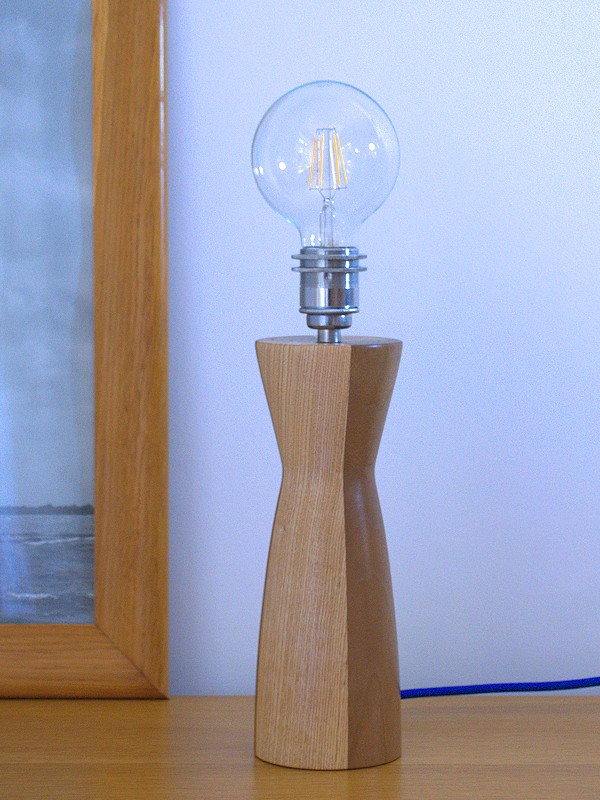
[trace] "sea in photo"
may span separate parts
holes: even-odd
[[[94,519],[92,507],[81,507],[30,509],[0,508],[0,623],[92,623],[94,619]]]

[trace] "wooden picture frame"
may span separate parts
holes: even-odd
[[[95,353],[95,624],[0,624],[0,695],[6,697],[166,697],[168,692],[167,631],[167,295],[164,24],[166,0],[93,0],[93,94]]]

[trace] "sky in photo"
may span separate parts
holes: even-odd
[[[77,0],[3,0],[0,9],[0,267],[0,505],[80,504],[93,502],[93,265],[91,31],[91,3]]]

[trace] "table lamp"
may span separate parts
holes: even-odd
[[[345,769],[383,764],[400,756],[400,695],[395,615],[385,534],[374,476],[375,461],[401,355],[401,342],[394,339],[343,336],[358,308],[358,279],[364,259],[357,246],[358,226],[382,204],[394,186],[399,168],[399,144],[394,127],[382,108],[364,92],[340,82],[320,81],[294,88],[270,106],[257,128],[252,147],[252,167],[259,190],[270,205],[300,230],[301,246],[294,269],[300,273],[300,310],[317,336],[268,338],[256,342],[259,366],[282,462],[283,474],[270,545],[262,609],[256,685],[255,752],[260,759],[284,766],[311,769]]]

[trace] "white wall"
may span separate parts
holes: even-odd
[[[249,164],[250,143],[263,111],[288,88],[323,77],[355,84],[378,100],[396,124],[403,150],[399,182],[387,203],[364,225],[360,248],[369,255],[354,333],[402,338],[405,350],[378,462],[378,482],[387,532],[396,602],[403,687],[509,680],[549,680],[600,674],[600,581],[598,416],[598,289],[600,156],[598,54],[600,7],[596,0],[496,0],[492,3],[442,0],[347,0],[342,3],[221,0],[169,0],[169,131],[171,419],[171,678],[173,693],[252,693],[263,580],[280,474],[279,460],[252,348],[256,337],[304,333],[304,320],[297,312],[297,278],[290,257],[300,246],[296,231],[273,213],[256,190]]]

